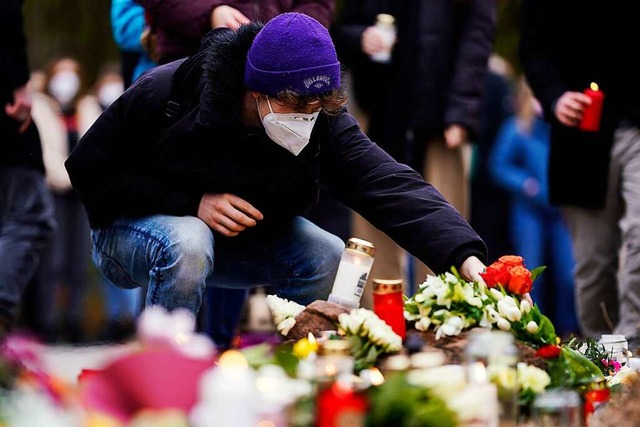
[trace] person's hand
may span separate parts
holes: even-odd
[[[554,113],[559,122],[566,126],[573,127],[579,125],[582,120],[585,110],[592,102],[588,96],[580,92],[567,91],[562,95],[558,99],[555,106]]]
[[[378,28],[374,26],[371,26],[366,28],[361,37],[361,49],[365,54],[370,55],[389,49],[384,33]]]
[[[533,198],[538,195],[540,191],[540,187],[539,183],[537,179],[533,177],[529,177],[525,179],[523,186],[523,191],[525,195],[529,198]]]
[[[248,202],[237,196],[225,193],[225,194],[204,194],[199,205],[197,216],[203,221],[212,229],[225,236],[231,237],[236,236],[247,228],[255,226],[259,220],[263,219],[262,213],[256,209]]]
[[[230,6],[222,5],[213,9],[211,16],[211,27],[214,29],[224,27],[237,30],[239,26],[251,22],[248,18],[238,10]]]
[[[465,127],[461,125],[457,124],[451,124],[445,129],[444,133],[444,137],[447,148],[452,149],[458,148],[462,146],[468,142],[468,133]]]
[[[14,90],[13,95],[14,103],[5,105],[5,111],[8,116],[20,123],[19,132],[21,133],[25,131],[32,121],[31,114],[31,110],[32,102],[31,95],[26,85]]]
[[[476,256],[470,256],[464,261],[460,267],[459,272],[462,278],[468,281],[476,281],[480,283],[485,283],[483,278],[479,275],[485,271],[486,267]]]

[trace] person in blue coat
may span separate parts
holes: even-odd
[[[156,67],[145,74],[101,115],[66,160],[66,168],[88,211],[94,242],[94,262],[113,283],[128,288],[147,286],[146,306],[160,305],[168,309],[184,308],[198,313],[206,286],[246,289],[266,285],[280,296],[304,305],[329,297],[345,242],[301,216],[317,200],[320,182],[325,184],[333,196],[365,217],[439,274],[455,267],[466,280],[479,280],[487,259],[485,243],[451,204],[413,169],[394,160],[362,132],[355,118],[346,111],[346,96],[341,84],[341,66],[327,28],[307,15],[294,12],[277,15],[265,25],[255,22],[240,26],[238,30],[218,29],[209,33],[197,55]],[[190,96],[175,100],[172,82],[188,86],[181,89]],[[176,121],[165,129],[162,125],[177,114]]]
[[[144,8],[133,0],[112,0],[110,14],[112,33],[115,42],[122,54],[122,74],[126,88],[144,72],[157,65],[143,46],[141,40],[142,35],[147,26]]]
[[[551,205],[548,196],[548,179],[549,127],[539,114],[539,107],[526,82],[522,79],[518,82],[515,114],[505,120],[501,126],[489,158],[489,169],[494,182],[511,195],[509,232],[515,253],[523,257],[529,269],[546,264],[547,270],[536,282],[531,293],[532,299],[553,322],[559,335],[564,336],[578,331],[574,298],[574,288],[572,274],[574,264],[569,233],[560,209]]]

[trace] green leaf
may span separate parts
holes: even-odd
[[[272,362],[273,358],[273,349],[272,345],[265,343],[259,344],[243,348],[240,351],[244,356],[247,360],[248,364],[254,368],[258,368],[264,365]]]
[[[535,281],[538,276],[543,273],[546,268],[546,266],[539,266],[530,270],[531,274],[531,280],[534,281]]]
[[[567,344],[561,345],[561,351],[560,356],[556,359],[547,360],[547,371],[551,379],[551,383],[550,387],[565,387],[574,389],[580,392],[586,385],[598,379],[604,378],[603,372],[589,357],[582,353],[577,349],[583,345],[572,337]]]
[[[539,337],[543,344],[551,344],[556,345],[557,337],[554,326],[550,319],[541,313],[540,312],[538,322],[539,328],[535,335]]]
[[[288,376],[295,378],[297,374],[297,367],[300,360],[293,354],[293,345],[287,344],[289,345],[282,345],[277,347],[275,351],[274,356],[275,364],[279,365],[284,369]]]
[[[407,383],[405,374],[399,373],[388,377],[382,385],[375,387],[370,387],[367,391],[370,407],[367,417],[367,427],[429,427],[454,426],[458,424],[456,415],[446,404],[443,400],[433,395],[428,389],[415,386]]]

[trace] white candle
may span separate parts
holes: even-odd
[[[347,242],[347,246],[342,255],[340,263],[334,281],[332,290],[329,296],[328,301],[349,307],[356,308],[360,307],[360,300],[370,271],[374,260],[373,256],[374,248],[371,243],[356,238],[352,238]]]

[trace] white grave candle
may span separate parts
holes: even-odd
[[[361,239],[355,238],[350,238],[342,255],[341,260],[336,275],[331,293],[327,300],[347,307],[356,308],[360,307],[360,300],[370,271],[374,260],[373,256],[375,252],[375,248],[371,243]]]

